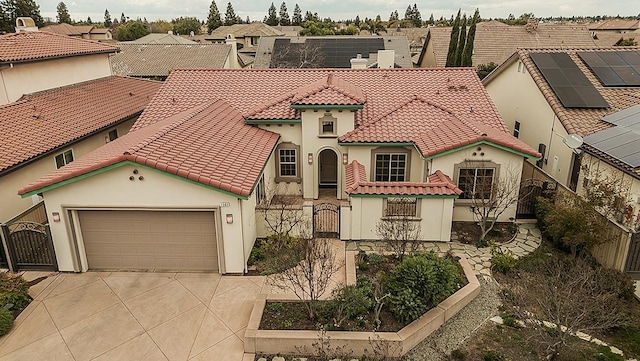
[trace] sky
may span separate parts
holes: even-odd
[[[468,14],[472,14],[475,8],[479,8],[482,18],[506,18],[510,14],[517,16],[526,13],[533,13],[536,17],[565,16],[609,15],[634,16],[640,14],[640,6],[637,0],[616,0],[611,3],[603,0],[562,0],[558,1],[540,0],[496,0],[462,1],[433,0],[416,2],[424,21],[433,13],[436,20],[442,16],[449,18],[460,9]],[[193,16],[205,21],[212,0],[64,0],[73,20],[84,20],[89,16],[95,21],[103,20],[105,9],[108,9],[112,17],[120,17],[121,12],[131,19],[146,17],[149,21],[161,19],[168,20],[182,16]],[[330,17],[334,20],[345,19],[353,19],[358,14],[362,20],[366,17],[373,18],[378,14],[386,21],[392,11],[397,10],[401,18],[408,5],[416,1],[384,0],[295,0],[286,3],[291,16],[297,2],[303,13],[307,11],[316,12],[322,18]],[[263,20],[271,3],[271,0],[233,0],[231,2],[237,15],[244,19],[248,16],[252,20]],[[55,21],[57,4],[62,0],[37,0],[43,17],[50,17]],[[224,16],[228,0],[216,0],[219,11]],[[273,2],[279,11],[282,0]]]

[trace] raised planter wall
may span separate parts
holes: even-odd
[[[354,356],[366,356],[365,350],[372,351],[372,343],[386,343],[391,356],[401,356],[405,354],[441,326],[476,297],[480,291],[480,284],[465,257],[456,254],[467,278],[468,284],[419,318],[397,332],[376,332],[327,331],[324,336],[329,339],[331,349],[345,346],[346,350],[352,351]],[[315,350],[312,344],[318,342],[319,336],[319,331],[291,330],[258,330],[267,300],[276,302],[281,301],[286,302],[291,300],[284,300],[275,296],[261,295],[255,302],[248,326],[245,333],[244,345],[246,353],[296,355],[304,354],[313,355]],[[347,284],[355,283],[355,252],[347,252],[346,263]]]

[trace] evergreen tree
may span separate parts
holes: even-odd
[[[215,29],[221,26],[222,26],[222,21],[220,13],[217,6],[215,2],[215,0],[212,0],[210,7],[208,16],[207,21],[208,32],[209,34]]]
[[[68,11],[68,9],[65,3],[64,2],[60,2],[57,6],[57,14],[56,18],[58,23],[64,23],[71,24],[72,20]]]
[[[461,66],[462,62],[463,51],[465,47],[466,42],[467,24],[467,19],[466,14],[464,14],[462,20],[460,27],[460,31],[458,45],[457,43],[456,49],[454,65],[458,67]]]
[[[291,25],[291,22],[285,2],[282,2],[280,9],[279,16],[279,24],[283,26],[287,26]]]
[[[404,20],[411,21],[413,17],[413,10],[411,6],[409,5],[405,11]]]
[[[415,27],[422,27],[422,21],[421,14],[417,7],[417,3],[416,5],[415,2],[412,11],[412,19],[411,19]]]
[[[472,67],[472,59],[476,29],[476,23],[480,20],[479,9],[476,9],[471,22],[468,33],[463,53],[462,58],[461,66],[468,67]]]
[[[197,18],[193,17],[180,17],[172,20],[173,26],[173,30],[174,34],[180,35],[178,34],[189,35],[192,31],[196,35],[200,34],[201,23]]]
[[[88,16],[86,21],[89,25],[93,24],[93,22],[90,16]]]
[[[127,19],[124,13],[121,13],[120,22],[121,25],[125,24],[127,21]]]
[[[108,9],[105,9],[104,18],[104,24],[105,28],[109,28],[111,27],[113,23],[109,12]]]
[[[360,27],[361,21],[358,14],[357,16],[356,14],[356,17],[354,21],[354,25],[357,27]]]
[[[305,13],[304,22],[310,21],[314,21],[315,19],[313,15],[310,11],[306,11]]]
[[[44,26],[44,21],[40,13],[40,6],[33,0],[0,0],[0,31],[13,32],[15,28],[16,21],[18,17],[31,17],[34,21],[36,26],[40,27]]]
[[[300,26],[301,25],[303,20],[302,17],[302,13],[300,8],[298,4],[296,2],[293,14],[292,23],[292,25]]]
[[[266,18],[265,22],[267,25],[274,26],[278,25],[278,21],[276,11],[276,9],[273,2],[272,2],[268,10],[268,14]]]
[[[432,12],[432,14],[431,13],[430,17],[427,23],[430,25],[434,25],[435,23],[434,17]]]
[[[397,11],[398,10],[394,10],[390,15],[389,20],[389,22],[398,21],[399,19],[399,15]]]
[[[231,2],[228,2],[225,15],[224,25],[232,25],[238,23],[237,15],[236,15],[232,5]]]
[[[448,51],[446,62],[446,67],[455,66],[455,56],[459,38],[459,31],[461,10],[459,10],[455,19],[452,23],[452,27],[449,46]]]

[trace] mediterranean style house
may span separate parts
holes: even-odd
[[[452,220],[471,220],[471,196],[482,197],[480,184],[519,181],[524,159],[538,159],[539,153],[511,134],[472,68],[450,68],[446,69],[289,69],[237,70],[227,69],[182,69],[173,71],[135,124],[131,132],[20,189],[21,196],[43,195],[46,206],[60,271],[85,271],[89,269],[156,269],[217,271],[223,273],[242,273],[256,238],[266,236],[258,208],[272,205],[282,198],[299,199],[303,210],[327,197],[339,206],[339,237],[344,240],[376,240],[375,223],[382,219],[403,216],[421,225],[423,240],[449,241]],[[499,217],[502,222],[515,219],[515,205]]]

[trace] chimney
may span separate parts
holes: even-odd
[[[173,35],[173,31],[172,30],[168,30],[167,33],[169,35]]]
[[[366,69],[367,67],[367,59],[363,59],[361,54],[357,54],[357,57],[355,58],[350,59],[351,67],[353,69]]]
[[[28,17],[18,17],[16,20],[16,25],[15,29],[16,33],[23,32],[37,32],[38,28],[35,24],[34,20],[32,18]]]
[[[393,50],[378,50],[378,68],[385,69],[390,68],[394,68],[395,60],[395,51]]]
[[[225,43],[228,45],[231,45],[231,50],[229,54],[229,68],[233,69],[237,69],[240,68],[238,61],[237,41],[233,35],[232,34],[228,34],[225,39]]]

